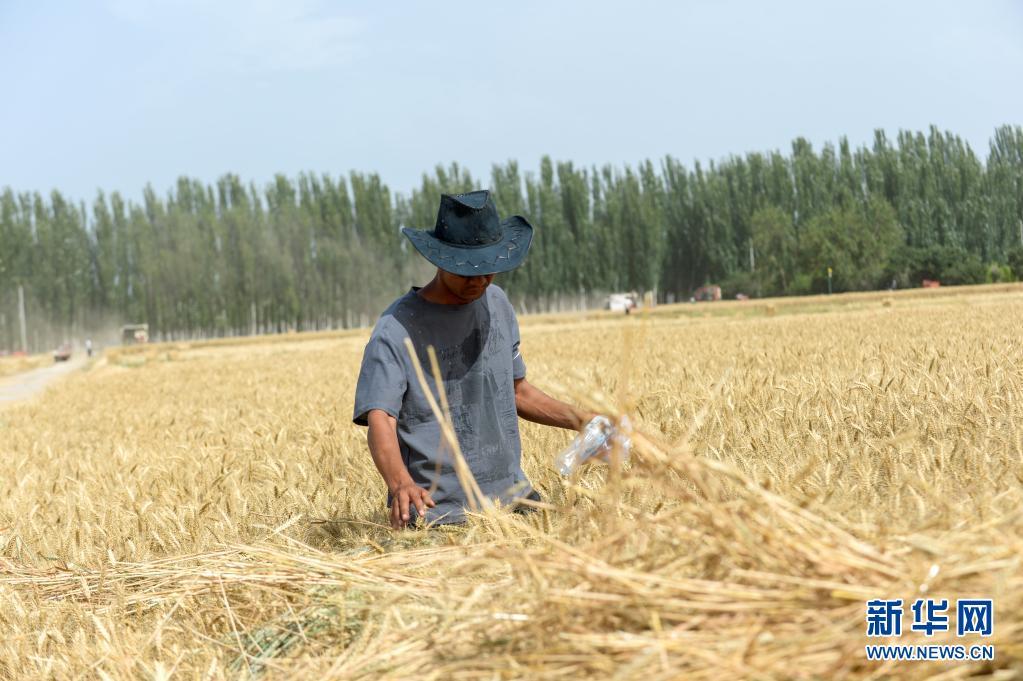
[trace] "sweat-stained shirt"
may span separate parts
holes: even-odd
[[[418,380],[405,345],[405,338],[411,338],[431,390],[437,393],[426,348],[435,347],[454,426],[463,456],[483,493],[506,504],[533,492],[520,464],[521,450],[513,382],[526,376],[526,368],[519,351],[519,329],[512,305],[501,288],[491,284],[480,298],[466,305],[448,305],[425,301],[414,288],[393,303],[379,319],[366,346],[355,395],[354,423],[366,426],[369,410],[380,409],[397,419],[397,433],[403,461],[416,485],[431,490],[436,506],[426,511],[426,522],[450,523],[463,521],[468,499],[458,480],[451,453],[441,446],[441,429]]]

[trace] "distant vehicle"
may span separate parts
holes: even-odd
[[[124,325],[121,330],[122,345],[130,345],[140,343],[147,343],[149,339],[148,332],[148,324]]]
[[[722,299],[722,295],[720,286],[708,284],[700,287],[694,292],[693,297],[697,301],[719,301]]]
[[[70,343],[64,343],[52,353],[55,362],[68,361],[72,354],[72,347]]]
[[[609,295],[605,303],[605,309],[612,311],[623,312],[629,313],[629,311],[637,307],[637,303],[635,298],[632,294],[624,293],[614,293]]]

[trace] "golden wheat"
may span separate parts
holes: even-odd
[[[53,363],[52,356],[45,354],[38,354],[36,355],[25,355],[0,357],[0,378],[1,378],[47,366]]]
[[[385,527],[384,489],[366,451],[364,431],[350,424],[352,395],[366,332],[286,337],[263,341],[165,344],[114,353],[35,400],[0,412],[0,678],[551,678],[840,678],[1023,673],[1023,558],[1023,343],[1023,293],[1018,286],[936,294],[911,292],[771,302],[778,315],[748,303],[663,307],[648,315],[581,314],[523,319],[523,351],[535,384],[605,411],[628,414],[637,428],[632,460],[622,468],[590,467],[575,481],[560,480],[550,462],[572,435],[524,423],[524,466],[546,499],[541,512],[525,518],[487,510],[462,528],[394,533]],[[868,663],[864,658],[864,600],[916,596],[995,598],[994,663]],[[939,633],[927,643],[956,642]]]

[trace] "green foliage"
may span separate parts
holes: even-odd
[[[798,252],[799,270],[811,276],[813,292],[827,292],[827,269],[832,268],[832,290],[836,292],[877,288],[882,284],[890,255],[900,243],[902,234],[892,208],[883,199],[871,198],[862,206],[833,208],[811,219],[805,227]]]
[[[757,288],[760,284],[755,274],[747,271],[738,271],[721,282],[722,299],[733,299],[739,294],[743,294],[747,296],[753,297],[756,293]]]
[[[1016,281],[1012,269],[1009,265],[1001,265],[997,263],[990,263],[986,269],[986,283],[1002,283]]]
[[[1023,280],[1023,245],[1015,247],[1008,251],[1007,256],[1007,262],[1016,280]]]
[[[754,153],[688,168],[672,157],[631,167],[582,168],[544,156],[536,172],[522,171],[515,161],[494,165],[489,182],[479,182],[455,163],[423,174],[421,185],[407,195],[394,194],[376,174],[278,176],[263,188],[245,184],[236,175],[225,175],[212,186],[182,177],[165,197],[146,186],[138,202],[100,193],[88,208],[59,194],[0,192],[0,349],[16,347],[16,289],[25,286],[30,318],[45,330],[32,335],[37,348],[85,330],[131,322],[148,322],[156,339],[343,327],[370,323],[391,299],[431,276],[432,268],[401,238],[399,227],[432,228],[440,194],[490,186],[501,215],[523,215],[536,226],[533,252],[522,267],[498,278],[518,307],[551,308],[560,296],[652,289],[684,300],[703,283],[720,283],[726,296],[803,294],[826,291],[829,266],[834,291],[917,286],[926,278],[952,285],[1023,278],[1023,128],[1007,126],[995,130],[985,164],[959,137],[931,128],[927,133],[900,131],[894,142],[878,130],[870,147],[852,148],[844,138],[815,151],[806,139],[795,139],[789,152]]]
[[[754,212],[751,218],[752,240],[755,257],[754,273],[756,281],[755,287],[757,295],[784,295],[790,292],[796,272],[798,251],[798,242],[791,218],[776,206],[769,205]]]
[[[960,285],[984,283],[987,278],[987,270],[977,255],[957,246],[941,246],[933,245],[925,247],[905,246],[897,250],[892,259],[888,271],[901,287],[920,286],[923,279],[936,280],[945,285]]]

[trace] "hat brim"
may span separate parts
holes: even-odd
[[[402,228],[402,232],[422,256],[442,270],[461,276],[475,276],[500,273],[514,269],[522,263],[526,256],[530,247],[533,235],[533,227],[521,216],[512,216],[501,221],[503,237],[500,242],[478,247],[460,247],[441,240],[434,236],[432,231]]]

